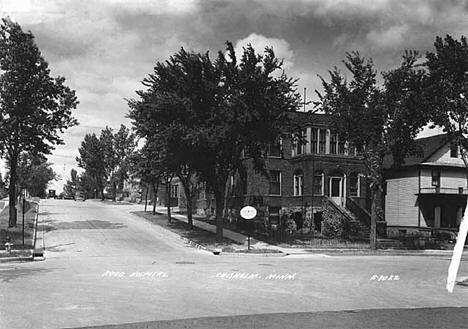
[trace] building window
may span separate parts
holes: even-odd
[[[432,170],[432,186],[436,187],[440,187],[440,170]]]
[[[178,198],[179,194],[179,186],[177,185],[171,185],[170,190],[170,197],[173,198]]]
[[[345,142],[339,139],[338,140],[338,154],[343,155],[345,154]]]
[[[293,148],[293,156],[296,156],[304,154],[305,148],[306,130],[304,130],[294,137]]]
[[[303,170],[297,170],[294,174],[294,196],[302,196],[304,191],[303,180],[304,182],[304,175],[302,171]]]
[[[320,171],[316,171],[314,174],[313,189],[313,194],[316,195],[324,195],[324,173]]]
[[[351,173],[349,180],[350,184],[350,190],[349,195],[352,197],[359,197],[359,177],[357,173]]]
[[[450,157],[454,158],[458,158],[458,145],[454,143],[453,142],[450,146]]]
[[[314,154],[318,153],[318,152],[319,144],[318,146],[319,129],[317,128],[311,128],[311,153]]]
[[[269,175],[269,194],[272,195],[281,195],[281,172],[279,171],[274,170],[270,170]]]
[[[319,153],[324,154],[326,153],[326,134],[328,132],[324,129],[320,129],[319,132]]]
[[[270,225],[279,225],[280,223],[280,215],[281,207],[269,207],[268,210],[269,215]]]
[[[268,150],[267,151],[268,157],[281,158],[282,154],[282,141],[280,138],[279,140],[269,144],[268,146]]]
[[[331,132],[330,139],[330,154],[337,154],[337,148],[338,136],[336,132]]]

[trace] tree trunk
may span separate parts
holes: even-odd
[[[115,203],[116,200],[116,197],[117,185],[115,181],[112,182],[113,194],[112,199]]]
[[[9,193],[9,227],[15,227],[17,223],[17,214],[15,206],[16,204],[16,192],[17,170],[17,161],[18,157],[17,156],[13,156],[9,158],[10,164],[10,170]]]
[[[157,198],[157,194],[159,187],[159,181],[155,183],[152,183],[153,193],[153,207],[152,214],[155,215],[156,213]]]
[[[168,222],[171,223],[171,217],[170,192],[170,184],[168,180],[166,180],[166,191],[165,196],[166,198],[165,203],[166,201],[167,212]]]
[[[224,194],[224,187],[223,189],[222,187],[220,192],[218,186],[217,191],[214,192],[215,196],[216,206],[216,241],[220,244],[223,240],[223,224],[224,220],[223,216]]]
[[[192,196],[188,197],[186,203],[187,201],[187,214],[188,222],[190,229],[193,229],[193,225],[192,204]]]
[[[231,174],[230,173],[227,177],[227,178],[224,185],[224,191],[223,210],[223,217],[224,219],[227,215],[228,207],[228,203],[231,192],[231,187],[230,182],[231,178]]]
[[[377,246],[377,222],[379,219],[379,215],[378,217],[380,206],[381,208],[381,190],[377,188],[372,190],[372,195],[371,216],[370,238],[370,246],[371,250],[375,250]]]
[[[145,212],[147,211],[148,197],[148,193],[149,189],[147,184],[145,194],[145,206],[144,210]]]
[[[193,229],[193,216],[192,211],[193,213],[192,205],[193,193],[193,189],[191,189],[189,185],[190,184],[188,181],[190,178],[186,181],[182,179],[181,180],[184,190],[186,198],[187,206],[187,216],[188,222],[190,229]]]

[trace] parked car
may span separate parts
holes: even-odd
[[[74,198],[75,201],[85,201],[86,199],[83,193],[79,192],[76,192]]]

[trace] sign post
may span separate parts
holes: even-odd
[[[244,206],[240,211],[240,213],[241,217],[247,220],[250,220],[254,219],[257,214],[257,212],[255,208],[251,206]],[[248,232],[248,250],[250,250],[250,225],[249,223]]]

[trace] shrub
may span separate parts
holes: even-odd
[[[291,216],[285,215],[282,220],[283,220],[284,226],[284,230],[290,235],[291,235],[295,234],[297,230],[297,226],[295,221],[294,220]]]
[[[321,231],[322,235],[327,238],[343,238],[345,234],[345,226],[343,222],[342,217],[337,214],[326,207],[323,212],[322,230]]]

